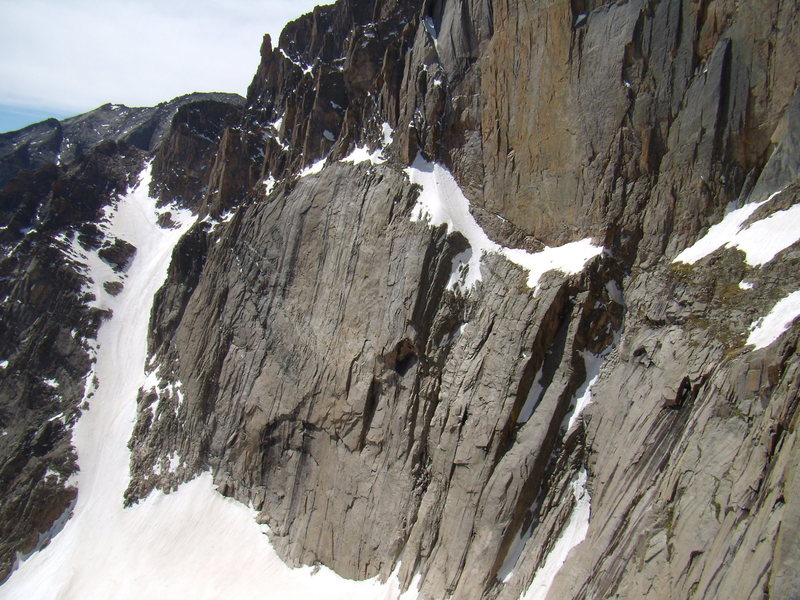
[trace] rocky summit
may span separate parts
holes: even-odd
[[[0,597],[417,598],[425,600],[640,599],[787,599],[800,597],[800,442],[797,436],[800,350],[800,10],[794,0],[338,0],[288,24],[277,41],[265,35],[258,69],[244,99],[231,94],[192,94],[149,109],[109,105],[64,121],[49,120],[0,137],[0,574]],[[206,520],[222,523],[218,505],[247,512],[242,524],[258,534],[227,548],[265,544],[289,573],[373,586],[300,593],[252,558],[222,569],[197,596],[182,584],[131,577],[103,597],[80,565],[81,532],[107,519],[109,535],[129,530],[168,552]],[[191,505],[200,516],[170,538]],[[189,495],[213,480],[213,498]],[[141,330],[141,356],[130,351]]]

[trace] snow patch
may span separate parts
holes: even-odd
[[[693,264],[720,248],[737,248],[744,252],[746,262],[751,266],[761,266],[771,261],[780,252],[800,240],[800,203],[775,213],[748,225],[744,225],[758,208],[774,199],[782,190],[773,193],[765,200],[748,204],[740,208],[729,210],[721,222],[711,227],[707,233],[694,244],[678,254],[672,261]]]
[[[165,382],[159,375],[161,368],[161,364],[145,371],[145,377],[144,382],[141,387],[142,391],[147,392],[156,396],[156,400],[148,406],[152,416],[159,419],[162,410],[161,405],[164,400],[175,399],[174,411],[176,415],[183,403],[185,398],[181,381],[177,380],[173,382]],[[154,362],[154,357],[149,360],[148,364]]]
[[[558,572],[566,561],[571,550],[585,539],[588,530],[591,508],[591,498],[585,486],[588,478],[586,469],[582,469],[571,484],[575,505],[567,523],[548,555],[543,565],[536,571],[534,578],[526,592],[521,596],[520,600],[544,600]]]
[[[746,343],[754,346],[754,350],[765,348],[777,340],[800,314],[800,291],[796,291],[775,304],[768,314],[754,322],[750,327],[750,333]]]
[[[533,289],[537,287],[541,276],[548,271],[557,270],[567,274],[579,273],[588,261],[602,252],[602,248],[594,245],[589,238],[552,248],[546,247],[541,252],[531,253],[525,250],[504,247],[491,240],[471,214],[468,201],[450,172],[439,164],[428,162],[418,155],[414,163],[404,171],[411,182],[422,187],[411,217],[412,221],[427,220],[433,228],[445,224],[448,232],[458,231],[468,240],[471,251],[468,257],[463,252],[455,257],[448,288],[467,290],[474,288],[476,282],[481,280],[480,264],[484,253],[498,253],[529,272],[527,285]]]
[[[152,471],[154,475],[159,476],[165,472],[172,473],[176,473],[178,468],[183,461],[176,450],[167,455],[167,456],[156,461],[153,467]],[[162,464],[165,460],[166,464],[166,472],[162,468]]]
[[[754,284],[743,280],[743,281],[739,282],[738,287],[743,290],[750,290],[754,288]]]
[[[0,362],[0,370],[4,370],[8,368],[9,362],[8,360],[3,360],[1,361]]]
[[[62,474],[55,471],[49,467],[48,467],[45,472],[42,478],[43,480],[47,480],[50,477],[55,477],[57,481],[61,481],[63,477]]]
[[[393,143],[393,135],[394,131],[392,127],[388,123],[384,122],[381,127],[382,135],[382,142],[384,149]]]
[[[800,238],[800,204],[796,204],[789,208],[776,212],[750,225],[738,233],[734,241],[728,244],[728,247],[737,247],[745,253],[747,263],[752,266],[760,266],[771,262],[778,253],[796,243]]]
[[[212,233],[216,229],[221,222],[213,218],[209,215],[206,215],[199,223],[209,223],[208,233]]]
[[[378,149],[372,152],[365,146],[357,147],[347,156],[341,159],[340,162],[349,162],[355,164],[359,164],[365,162],[370,162],[377,165],[382,164],[386,161],[382,156],[382,149]]]
[[[271,174],[268,178],[263,181],[264,189],[266,195],[269,195],[274,189],[276,184],[276,180]]]
[[[579,273],[590,259],[602,253],[602,247],[595,246],[589,238],[556,247],[545,247],[541,252],[531,253],[521,249],[501,248],[501,253],[510,261],[529,271],[527,284],[531,288],[535,288],[538,284],[541,277],[546,272],[556,270],[568,274]]]
[[[386,162],[386,158],[384,153],[386,148],[393,142],[393,135],[394,131],[388,123],[383,123],[381,127],[381,132],[382,138],[381,147],[371,152],[366,146],[357,147],[347,156],[340,160],[340,162],[349,162],[355,164],[359,164],[365,162],[371,162],[372,164],[379,165]]]
[[[324,130],[323,135],[324,138],[329,141],[333,142],[336,140],[336,136],[330,131],[328,130]]]
[[[327,158],[322,158],[301,170],[298,176],[301,178],[321,172],[325,164]]]
[[[50,378],[43,378],[42,381],[44,384],[53,389],[54,389],[58,388],[60,384],[57,380]]]
[[[178,468],[182,462],[181,458],[175,450],[168,457],[168,470],[171,472],[176,472]]]

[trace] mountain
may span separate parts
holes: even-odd
[[[71,163],[103,142],[112,141],[123,141],[130,145],[146,151],[153,151],[160,146],[175,115],[183,106],[204,101],[241,106],[244,99],[234,94],[196,93],[186,95],[153,107],[129,107],[122,105],[106,104],[90,112],[60,121],[51,119],[28,126],[18,131],[0,134],[0,185],[4,184],[22,169],[35,170],[47,165]]]
[[[9,578],[0,591],[14,597],[41,573],[53,573],[52,597],[109,597],[80,586],[97,585],[63,549],[107,513],[110,535],[138,536],[134,548],[182,555],[187,531],[225,524],[220,496],[209,487],[253,510],[227,530],[267,525],[270,545],[289,566],[312,565],[376,587],[313,588],[328,597],[416,597],[428,599],[605,598],[791,598],[800,595],[797,468],[800,176],[799,12],[788,0],[629,1],[339,0],[287,25],[276,45],[265,35],[259,66],[244,103],[228,96],[190,96],[149,114],[109,107],[62,122],[62,139],[85,139],[73,155],[49,121],[0,137],[5,184],[0,191],[0,382],[0,559]],[[268,560],[247,555],[235,567],[195,568],[195,577],[218,576],[206,597],[252,597]],[[131,577],[129,596],[150,598],[153,583]],[[277,582],[266,598],[313,596]],[[249,536],[231,544],[225,555],[256,547]],[[187,597],[186,588],[164,585],[161,597]],[[146,141],[130,132],[155,118]],[[179,577],[169,558],[152,566]]]

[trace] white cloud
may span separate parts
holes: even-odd
[[[0,41],[0,104],[73,113],[86,111],[106,102],[122,103],[131,106],[152,105],[192,91],[226,91],[244,94],[258,65],[261,40],[264,33],[271,33],[274,44],[284,24],[325,1],[305,0],[104,0],[100,3],[93,0],[0,0],[0,21],[4,24]]]

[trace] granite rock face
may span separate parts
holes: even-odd
[[[800,195],[798,8],[787,0],[528,1],[506,0],[339,0],[288,25],[276,46],[267,36],[244,109],[212,100],[180,108],[154,152],[154,192],[192,207],[201,217],[177,247],[151,316],[149,367],[158,383],[140,391],[126,503],[137,502],[156,488],[168,491],[210,468],[221,492],[257,508],[283,558],[293,564],[323,563],[349,578],[385,577],[398,567],[404,586],[418,575],[422,599],[516,599],[534,588],[552,598],[789,598],[798,596],[800,489],[797,481],[798,327],[791,322],[772,342],[756,346],[750,337],[775,305],[800,289],[800,247],[789,232]],[[473,216],[494,242],[532,252],[588,238],[605,249],[573,276],[552,269],[531,289],[527,272],[494,251],[483,256],[480,281],[470,290],[451,285],[454,267],[470,249],[467,237],[416,217],[420,187],[411,184],[406,169],[420,157],[447,167],[471,203]],[[742,225],[770,223],[761,245],[787,240],[762,261],[724,241],[696,261],[674,259],[748,202],[764,202]],[[13,194],[0,206],[23,226],[59,172],[50,166],[7,183]]]

